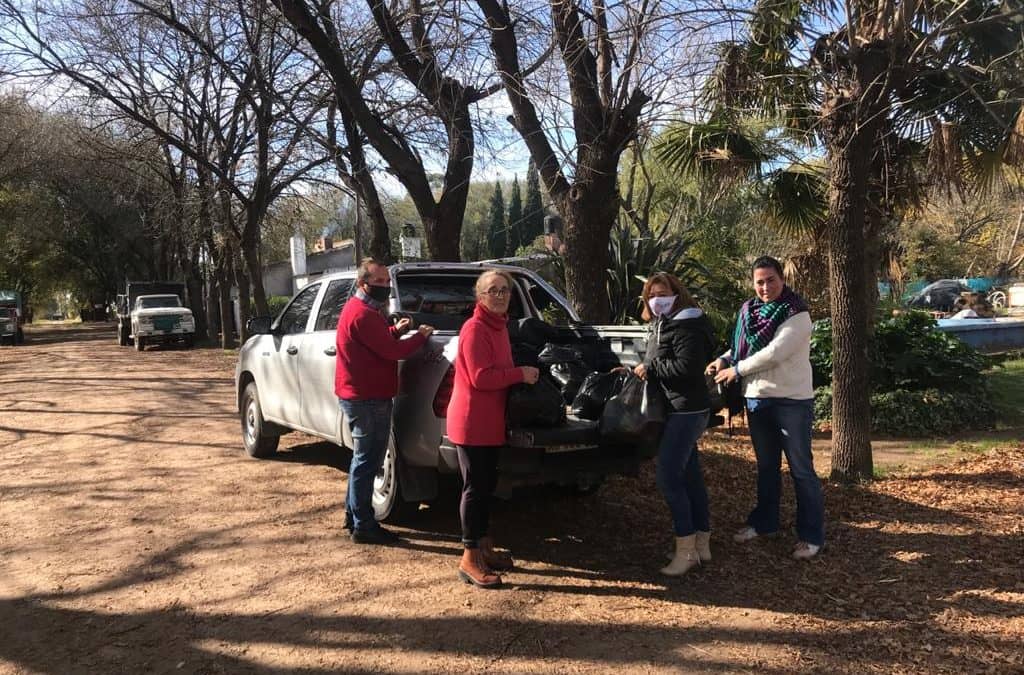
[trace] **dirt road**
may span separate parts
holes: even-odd
[[[1020,556],[1024,548],[1024,451],[1019,442],[972,463],[883,481],[866,488],[828,487],[829,549],[811,564],[788,560],[789,533],[741,547],[726,536],[743,520],[753,489],[753,469],[745,439],[713,434],[704,447],[716,529],[713,562],[683,580],[667,581],[657,574],[670,540],[667,514],[653,487],[651,466],[638,477],[612,479],[595,495],[579,499],[539,491],[496,506],[495,529],[520,562],[502,591],[481,591],[456,582],[457,516],[450,502],[425,512],[402,548],[359,547],[341,529],[348,454],[297,434],[285,437],[277,460],[250,460],[241,449],[232,382],[233,356],[215,349],[134,351],[116,346],[112,327],[71,325],[32,330],[25,346],[0,350],[0,673],[207,673],[636,672],[841,670],[846,671],[1020,671],[1024,608]]]

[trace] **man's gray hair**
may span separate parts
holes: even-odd
[[[372,268],[376,266],[383,266],[383,263],[372,257],[366,257],[361,260],[358,268],[357,269],[357,282],[368,283],[372,275]]]

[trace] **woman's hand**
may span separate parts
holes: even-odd
[[[721,370],[725,369],[728,365],[724,359],[720,358],[716,358],[706,366],[705,373],[707,375],[712,375],[717,373]]]
[[[633,370],[635,375],[642,380],[646,380],[647,370],[646,366],[642,363],[639,363]]]
[[[538,368],[529,366],[521,366],[520,369],[522,371],[524,384],[535,384],[539,378],[539,372]]]
[[[739,378],[735,367],[729,367],[718,371],[713,380],[717,383],[721,383],[730,384]]]

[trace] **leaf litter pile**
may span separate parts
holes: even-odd
[[[811,562],[797,562],[788,557],[795,540],[793,490],[784,466],[782,533],[746,544],[732,543],[730,535],[742,524],[753,503],[755,470],[748,438],[715,431],[701,441],[703,463],[711,500],[714,561],[683,579],[666,582],[664,600],[685,604],[691,629],[674,634],[681,639],[693,634],[709,655],[731,650],[727,668],[834,670],[845,672],[1024,672],[1024,443],[1017,442],[943,466],[892,476],[867,484],[846,486],[825,482],[827,542],[825,550]],[[647,465],[638,478],[613,480],[602,490],[599,505],[590,505],[590,526],[576,531],[576,539],[600,542],[621,531],[620,547],[602,556],[582,553],[576,565],[602,568],[619,581],[652,582],[652,561],[662,560],[672,538],[668,517],[654,490],[653,467]],[[737,615],[753,617],[754,626],[739,630],[697,631],[704,618],[736,620]]]

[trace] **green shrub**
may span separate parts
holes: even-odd
[[[879,322],[868,351],[871,364],[870,383],[874,392],[936,388],[978,391],[984,388],[984,371],[991,366],[990,359],[952,335],[935,330],[936,321],[924,312],[911,312]],[[815,323],[811,339],[811,359],[815,387],[831,384],[833,342],[830,321],[826,319]]]
[[[871,418],[872,431],[903,436],[941,435],[960,430],[993,428],[995,415],[989,386],[984,372],[990,365],[990,359],[953,336],[936,330],[934,319],[925,313],[911,312],[878,323],[870,348]],[[830,421],[832,404],[831,375],[833,346],[830,322],[824,320],[816,323],[811,337],[811,361],[814,372],[815,396],[815,419],[821,424]]]
[[[290,299],[288,296],[269,296],[267,300],[270,316],[277,317],[288,303]]]
[[[876,393],[871,396],[871,432],[910,437],[945,435],[958,431],[992,429],[997,415],[994,407],[984,398],[979,398],[975,393],[941,390],[933,388],[921,390],[900,390]],[[816,388],[814,409],[817,426],[822,427],[827,426],[831,418],[832,390],[829,386]]]

